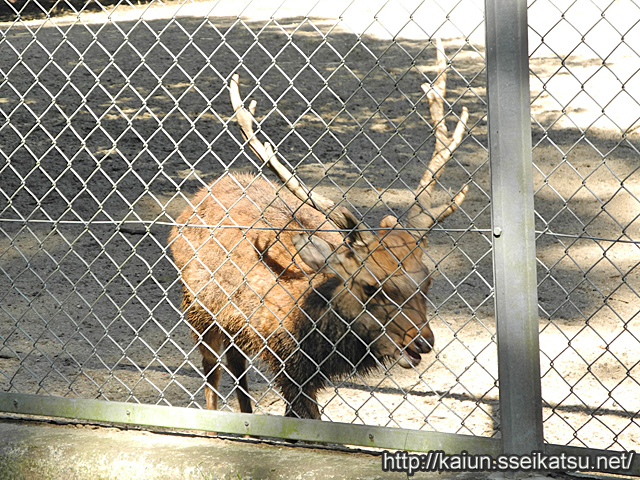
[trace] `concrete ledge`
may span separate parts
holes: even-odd
[[[109,479],[138,480],[173,479],[223,480],[230,479],[365,479],[408,478],[404,473],[382,473],[380,456],[354,451],[343,451],[246,441],[172,434],[163,434],[84,425],[63,425],[7,418],[0,420],[0,480],[28,479],[85,480]],[[417,474],[412,478],[445,479],[499,479],[501,474],[445,473]],[[554,475],[553,478],[571,479],[565,475]],[[537,479],[548,478],[539,476],[524,476]]]

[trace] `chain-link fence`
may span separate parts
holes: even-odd
[[[640,165],[636,130],[640,116],[637,72],[640,62],[636,48],[638,44],[638,5],[632,2],[583,2],[573,5],[556,2],[533,2],[530,7],[530,34],[534,160],[539,298],[541,317],[540,332],[545,438],[556,443],[619,449],[634,449],[638,439],[638,383],[639,297]]]
[[[245,393],[255,413],[283,415],[293,397],[310,399],[325,420],[499,438],[500,427],[492,255],[483,8],[480,2],[319,2],[314,7],[293,2],[190,2],[146,5],[19,2],[3,4],[0,43],[0,152],[0,379],[3,391],[199,408],[216,399],[220,410],[240,411],[236,392]],[[639,8],[632,2],[537,2],[530,3],[530,45],[542,388],[545,441],[556,444],[631,450],[639,447],[639,265],[640,187],[637,143],[639,55],[634,49]],[[438,80],[435,37],[441,37],[448,61],[444,115],[451,131],[465,106],[470,112],[463,138],[436,184],[435,203],[449,203],[465,184],[469,189],[460,208],[430,231],[425,261],[432,285],[425,296],[426,280],[412,277],[404,254],[389,271],[413,280],[411,292],[400,299],[380,285],[369,296],[396,305],[377,337],[365,339],[358,332],[366,317],[307,313],[303,323],[317,325],[330,318],[344,327],[339,337],[292,335],[286,325],[301,305],[296,299],[327,295],[335,305],[343,290],[324,293],[298,259],[302,280],[291,277],[292,245],[278,236],[260,245],[246,228],[231,228],[236,210],[243,214],[272,200],[262,193],[245,205],[232,192],[247,189],[227,180],[246,171],[279,182],[253,155],[234,119],[227,89],[233,73],[239,73],[243,96],[257,101],[257,137],[274,143],[278,156],[310,189],[349,209],[379,236],[379,220],[392,213],[405,221],[437,141],[423,84]],[[344,358],[344,339],[355,332],[365,358],[386,341],[416,356],[419,343],[391,332],[417,301],[425,303],[436,347],[417,364],[393,351],[387,366],[362,374],[359,361]],[[207,187],[216,228],[196,242],[182,226],[203,216],[202,199],[193,195]],[[327,358],[341,357],[348,368],[333,378],[304,343],[330,343]],[[201,353],[222,370],[221,382],[207,400]],[[293,373],[294,364],[312,362],[309,377],[322,377],[316,399]],[[235,328],[202,328],[187,313],[197,307],[192,317],[234,318]],[[175,262],[173,226],[186,238],[193,261]],[[288,335],[298,357],[282,358],[273,345],[278,334]],[[240,371],[221,360],[224,353],[248,365],[248,387]],[[364,273],[380,278],[369,266],[345,277],[351,290]],[[182,282],[186,270],[196,270],[197,283],[187,285],[184,316]],[[283,394],[283,380],[295,377],[296,393]],[[211,264],[206,256],[217,247],[226,257]],[[281,227],[271,223],[258,226],[274,235]],[[358,297],[360,312],[375,301]],[[276,324],[265,334],[259,322]],[[369,253],[355,252],[366,265]]]

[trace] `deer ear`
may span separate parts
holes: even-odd
[[[309,267],[316,271],[325,266],[334,250],[334,246],[328,242],[314,235],[300,234],[294,234],[292,237],[292,241],[298,255]]]

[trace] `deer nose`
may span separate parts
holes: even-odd
[[[430,331],[424,332],[418,336],[414,338],[414,344],[420,353],[429,353],[432,349],[434,345],[435,341],[434,334]]]

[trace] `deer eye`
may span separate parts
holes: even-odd
[[[378,291],[378,287],[374,285],[366,284],[364,284],[362,288],[364,293],[367,297],[372,297]]]

